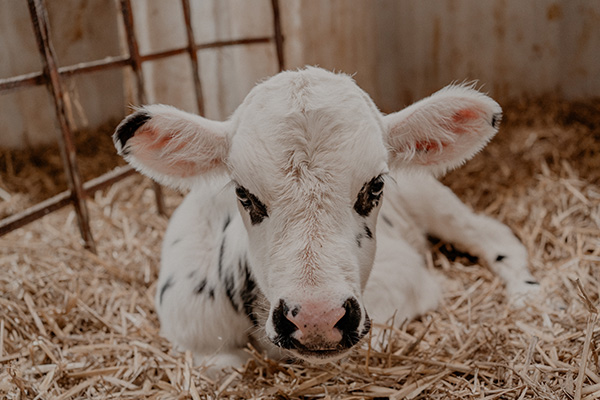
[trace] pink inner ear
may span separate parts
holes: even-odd
[[[146,127],[137,132],[135,136],[130,139],[130,145],[133,150],[133,154],[139,161],[160,173],[184,178],[204,173],[218,166],[219,160],[215,159],[210,161],[207,165],[202,166],[192,161],[184,159],[177,160],[178,156],[173,156],[171,160],[164,160],[171,155],[186,148],[186,143],[180,140],[175,146],[171,145],[168,150],[170,154],[166,154],[162,151],[174,137],[169,134],[160,135],[154,130]]]
[[[423,151],[428,152],[434,150],[440,150],[440,144],[440,143],[428,141],[418,141],[415,143],[415,147],[417,151]],[[441,147],[444,148],[448,146],[448,145],[449,144],[441,142]]]
[[[479,110],[475,109],[463,109],[458,111],[453,115],[452,119],[453,125],[452,123],[451,129],[454,133],[459,134],[466,133],[469,129],[469,124],[480,118],[480,114]]]
[[[445,149],[451,145],[449,143],[424,140],[415,142],[415,149],[420,153],[419,158],[421,165],[433,165],[450,156],[448,151],[452,152],[452,149]],[[473,130],[473,125],[477,120],[481,118],[480,110],[473,108],[469,108],[465,109],[462,109],[454,113],[447,129],[456,134],[464,134]],[[440,150],[444,150],[444,154],[439,154]]]
[[[167,133],[159,136],[156,131],[148,127],[144,127],[136,133],[133,139],[139,139],[139,143],[145,146],[145,148],[149,150],[158,151],[166,147],[169,142],[173,139],[173,135]],[[171,150],[181,150],[186,144],[181,141],[177,146],[171,148]]]

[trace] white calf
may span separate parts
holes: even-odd
[[[317,363],[340,357],[360,341],[370,329],[371,318],[382,322],[395,313],[397,322],[436,306],[441,289],[424,267],[423,252],[426,233],[453,243],[481,258],[506,281],[509,293],[522,293],[537,284],[527,270],[527,251],[507,227],[491,218],[474,214],[431,175],[459,165],[481,149],[496,132],[502,109],[490,98],[466,86],[450,86],[397,113],[384,116],[350,77],[314,68],[299,71],[281,73],[255,87],[228,121],[216,122],[163,105],[150,105],[139,109],[120,124],[114,136],[115,145],[128,162],[147,175],[168,185],[193,189],[172,217],[164,242],[156,303],[164,335],[181,348],[192,350],[198,361],[226,365],[241,363],[246,356],[242,350],[250,340],[273,357],[294,356]]]

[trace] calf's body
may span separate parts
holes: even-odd
[[[193,189],[172,217],[164,242],[156,301],[163,334],[179,347],[192,350],[198,361],[222,366],[240,364],[246,357],[243,349],[250,341],[273,357],[294,356],[318,363],[343,356],[367,334],[373,321],[384,322],[393,315],[400,322],[436,306],[440,293],[439,282],[425,269],[423,255],[426,233],[449,241],[481,258],[505,280],[510,294],[523,294],[537,285],[527,270],[527,252],[508,227],[490,218],[472,212],[432,176],[471,158],[495,134],[501,110],[493,100],[469,87],[451,86],[397,113],[384,116],[349,77],[314,68],[282,73],[256,86],[228,122],[215,122],[162,105],[144,106],[122,122],[114,136],[116,147],[134,167],[163,183]]]

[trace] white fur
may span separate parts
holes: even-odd
[[[164,242],[157,303],[163,334],[177,345],[193,351],[197,359],[220,366],[241,363],[245,357],[240,350],[250,340],[276,358],[286,354],[269,342],[274,338],[273,311],[280,298],[297,305],[313,301],[336,308],[347,298],[354,297],[359,301],[362,313],[359,328],[366,327],[366,310],[379,323],[395,314],[398,322],[435,307],[441,294],[441,284],[424,268],[425,233],[456,244],[484,260],[506,281],[509,293],[521,293],[532,289],[525,248],[506,226],[490,218],[473,213],[431,175],[462,164],[484,146],[497,131],[492,121],[500,118],[500,107],[490,98],[467,86],[450,86],[400,112],[384,116],[350,78],[312,67],[299,71],[282,73],[256,86],[228,122],[219,123],[159,105],[143,108],[152,117],[125,145],[126,159],[142,172],[171,185],[193,188],[172,218]],[[390,175],[385,190],[384,201],[363,217],[352,208],[362,187],[379,174]],[[254,225],[247,211],[236,200],[234,186],[241,185],[265,204],[269,217]],[[254,304],[257,326],[233,305],[243,303],[245,262],[258,288]],[[430,172],[406,172],[415,167]]]

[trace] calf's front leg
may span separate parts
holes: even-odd
[[[480,258],[498,275],[504,280],[509,296],[519,305],[525,297],[539,290],[539,284],[528,269],[528,254],[526,248],[514,234],[508,226],[490,217],[475,213],[458,198],[452,191],[430,175],[398,176],[398,185],[401,189],[397,193],[419,226],[423,227],[425,232]]]

